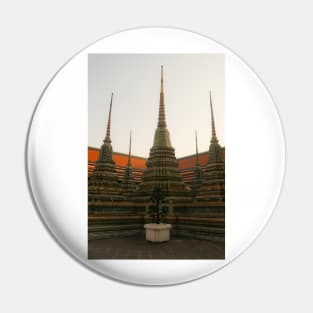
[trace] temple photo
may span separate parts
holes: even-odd
[[[88,216],[88,259],[225,259],[225,147],[224,128],[225,76],[225,56],[221,54],[88,54],[88,148]]]

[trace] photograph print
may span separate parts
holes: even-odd
[[[88,222],[88,259],[225,259],[225,162],[224,113],[225,91],[225,54],[89,54],[88,59]]]

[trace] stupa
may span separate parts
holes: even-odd
[[[149,158],[147,159],[146,166],[139,189],[136,193],[136,198],[144,200],[149,200],[155,189],[159,188],[164,199],[176,201],[174,200],[178,198],[189,196],[178,168],[178,162],[175,155],[175,150],[172,146],[170,139],[170,135],[167,127],[165,109],[164,93],[163,66],[161,66],[161,82],[159,106],[159,111],[158,122],[154,137],[153,145],[150,151]]]
[[[208,162],[204,170],[202,184],[199,190],[197,198],[198,200],[215,201],[225,201],[225,163],[222,157],[222,148],[219,143],[216,133],[212,101],[211,92],[210,93],[210,99],[211,121],[211,131],[212,131],[210,144],[208,154]]]
[[[99,157],[95,164],[95,168],[93,172],[88,179],[88,199],[89,209],[94,209],[99,206],[101,206],[101,201],[107,201],[122,200],[121,190],[118,181],[118,175],[115,169],[115,163],[112,157],[113,150],[112,148],[110,135],[111,129],[111,117],[113,97],[113,93],[112,92],[110,103],[109,114],[105,138],[101,147]]]
[[[129,150],[127,166],[126,166],[122,183],[122,191],[126,196],[130,196],[135,189],[136,189],[136,185],[134,180],[132,172],[131,157],[131,150],[132,138],[132,134],[130,131],[129,146]]]
[[[203,182],[203,178],[202,171],[199,160],[198,146],[197,133],[196,131],[195,133],[196,151],[196,164],[194,168],[194,173],[191,185],[192,196],[195,197],[198,193],[201,186]]]

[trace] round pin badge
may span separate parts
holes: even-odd
[[[182,283],[208,275],[225,266],[242,253],[259,235],[268,221],[278,200],[285,170],[285,147],[282,127],[277,110],[269,93],[255,73],[233,52],[213,40],[188,31],[168,28],[142,28],[121,32],[97,41],[71,58],[54,76],[40,97],[31,122],[27,142],[27,176],[34,203],[45,226],[60,245],[75,259],[93,271],[113,279],[129,283],[145,285],[166,285]]]

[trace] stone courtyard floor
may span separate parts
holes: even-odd
[[[224,259],[224,243],[205,241],[207,240],[201,240],[185,238],[171,238],[170,242],[160,243],[151,243],[146,241],[144,237],[127,237],[125,238],[118,238],[106,239],[90,240],[88,244],[88,258],[91,259]]]

